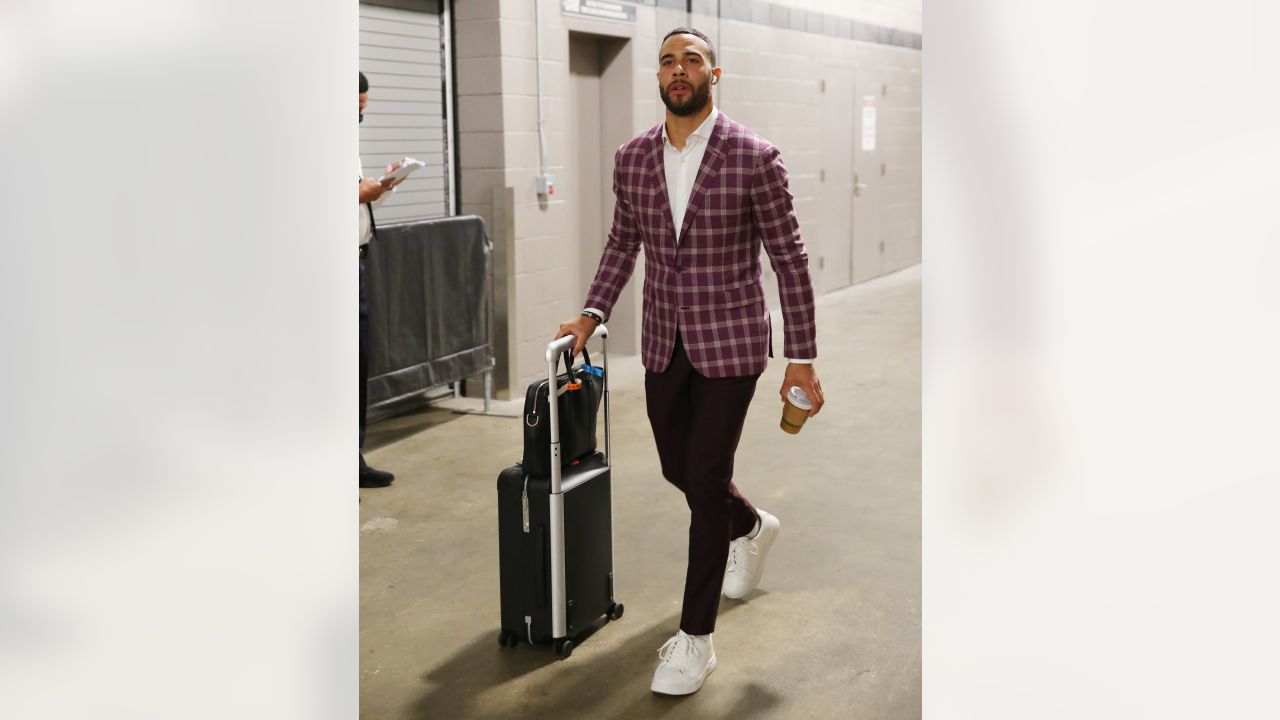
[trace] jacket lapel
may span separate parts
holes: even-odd
[[[719,174],[727,155],[724,149],[727,133],[727,117],[720,111],[707,145],[702,162],[677,238],[682,238],[705,201],[709,189]],[[667,215],[671,214],[668,206]]]
[[[662,125],[658,125],[655,129],[651,139],[651,146],[648,159],[652,175],[656,180],[658,191],[658,206],[661,211],[665,226],[671,234],[673,246],[676,235],[671,218],[672,213],[670,204],[668,187],[665,178],[664,145],[662,134]]]

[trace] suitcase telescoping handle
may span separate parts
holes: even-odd
[[[549,410],[551,457],[551,494],[561,494],[560,433],[558,413],[558,404],[553,397],[549,397]],[[601,323],[596,328],[590,339],[600,338],[602,342],[603,395],[605,436],[605,459],[607,465],[610,461],[610,445],[608,347],[608,330],[605,324]],[[547,364],[549,394],[553,393],[557,385],[558,366],[560,358],[570,350],[576,341],[575,336],[569,335],[548,344],[545,357]]]
[[[547,346],[546,353],[548,376],[548,395],[551,454],[551,483],[549,501],[550,539],[550,576],[552,611],[552,637],[557,640],[567,637],[567,608],[565,584],[564,519],[564,499],[562,489],[562,472],[560,460],[560,441],[557,394],[557,366],[561,355],[574,346],[576,336],[570,335],[552,342]],[[605,463],[610,464],[609,444],[610,440],[609,408],[608,328],[602,323],[597,326],[590,339],[602,338],[602,356],[605,426]]]

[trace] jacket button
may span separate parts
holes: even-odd
[[[676,269],[677,273],[681,273],[684,272],[685,267],[681,266],[677,266]]]
[[[681,306],[680,309],[683,310],[687,310],[690,308],[687,306]]]

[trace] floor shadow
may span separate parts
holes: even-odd
[[[548,645],[530,646],[524,643],[514,648],[502,648],[497,644],[497,630],[485,633],[439,667],[424,674],[422,679],[432,688],[410,708],[406,717],[424,720],[439,718],[464,718],[482,720],[553,717],[614,717],[617,710],[611,701],[615,694],[642,681],[635,694],[647,695],[652,653],[669,637],[679,618],[675,614],[651,625],[640,636],[629,638],[625,644],[603,654],[592,652],[588,644],[590,635],[624,628],[608,626],[627,622],[628,617],[586,631],[578,638],[582,643],[570,658],[560,660]],[[552,684],[540,689],[527,688],[519,699],[502,702],[499,709],[481,710],[479,700],[481,694],[529,673],[556,663],[559,667]],[[641,664],[646,672],[635,672]]]
[[[510,718],[621,718],[651,720],[674,713],[685,718],[695,708],[681,707],[695,698],[657,695],[649,691],[658,648],[668,639],[680,620],[678,612],[652,623],[616,647],[600,652],[592,646],[591,635],[627,631],[628,616],[613,622],[593,626],[578,637],[579,647],[569,659],[559,660],[548,645],[501,648],[497,641],[497,630],[485,632],[443,664],[421,676],[429,688],[404,716],[419,720],[442,718],[465,718],[477,720],[506,720]],[[696,709],[696,717],[747,720],[776,717],[781,698],[766,688],[753,683],[731,705],[720,710]],[[543,669],[549,670],[544,687],[525,683],[516,691],[520,695],[486,702],[482,696],[528,674]],[[742,605],[744,601],[721,601],[720,617]],[[757,589],[747,599],[766,594]]]
[[[365,451],[375,450],[431,428],[462,417],[463,415],[444,408],[428,406],[402,414],[380,420],[366,427],[365,441],[363,447]]]
[[[733,705],[714,717],[726,720],[749,720],[782,717],[777,711],[777,706],[783,701],[779,695],[755,683],[751,683],[746,686],[745,691]]]
[[[782,717],[776,709],[782,700],[777,694],[755,683],[749,683],[745,691],[731,706],[720,709],[711,709],[703,705],[681,713],[682,717],[695,717],[699,720],[772,720]],[[605,718],[625,718],[629,720],[646,720],[667,715],[682,709],[698,696],[668,696],[655,694],[647,690],[650,677],[645,677],[645,695],[624,712],[591,716]],[[714,683],[714,673],[706,683]]]
[[[423,675],[422,679],[429,684],[436,685],[439,692],[429,693],[431,710],[435,717],[464,717],[463,713],[476,690],[495,687],[560,660],[549,648],[524,646],[513,649],[500,647],[497,640],[498,634],[496,630],[481,635],[442,666]],[[430,712],[414,713],[414,717],[431,717]]]
[[[741,599],[731,599],[727,597],[721,597],[719,606],[722,612],[730,608],[735,608],[744,604],[756,598],[766,596],[770,593],[758,586]]]

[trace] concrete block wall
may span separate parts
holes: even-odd
[[[547,168],[552,175],[563,174],[566,155],[567,35],[560,20],[559,2],[543,0],[537,9],[533,0],[457,0],[454,6],[457,55],[458,129],[461,213],[481,215],[494,236],[496,253],[511,255],[494,260],[510,274],[511,293],[499,301],[503,332],[496,340],[499,372],[495,382],[501,398],[513,387],[519,389],[542,368],[542,351],[560,321],[577,313],[567,291],[576,287],[573,267],[562,260],[576,257],[576,247],[567,230],[571,222],[568,200],[561,195],[540,203],[533,190],[539,167],[537,42],[541,42],[543,114],[546,120]],[[512,188],[513,205],[498,212],[512,215],[514,237],[504,237],[503,223],[495,223],[495,189]]]
[[[772,0],[773,4],[816,13],[827,14],[854,19],[867,23],[919,33],[922,31],[922,0]]]
[[[897,269],[921,262],[922,131],[921,54],[917,51],[886,49],[868,53],[864,63],[877,69],[882,81],[885,94],[881,99],[880,142],[883,148],[881,155],[890,171],[883,184],[881,230],[888,247],[887,269]]]
[[[663,120],[656,85],[658,41],[670,28],[690,24],[705,30],[716,42],[724,75],[717,89],[717,107],[778,145],[790,172],[797,210],[805,236],[821,234],[817,209],[823,148],[819,129],[823,67],[837,64],[874,78],[882,94],[878,99],[878,147],[888,169],[881,191],[881,233],[886,242],[886,265],[905,267],[920,261],[920,49],[834,36],[841,18],[918,35],[921,29],[921,0],[775,0],[769,3],[740,1],[715,3],[695,2],[694,14],[660,0],[635,6],[635,25],[613,24],[628,33],[634,50],[632,136]],[[494,231],[495,197],[513,197],[513,206],[496,212],[511,214],[510,238],[494,237],[498,253],[511,253],[497,264],[511,275],[497,280],[511,289],[498,313],[507,316],[498,340],[500,397],[513,388],[518,396],[527,382],[544,373],[543,349],[560,322],[577,314],[586,289],[578,286],[578,239],[573,237],[573,198],[560,195],[540,202],[533,189],[538,165],[536,39],[541,41],[543,101],[546,124],[548,172],[558,176],[566,172],[569,114],[568,29],[558,0],[455,0],[461,212],[481,215]],[[774,308],[777,294],[766,264],[766,281]],[[632,283],[642,280],[642,266]]]
[[[822,145],[820,97],[828,66],[841,66],[873,80],[872,89],[859,84],[857,94],[877,94],[877,146],[886,170],[880,189],[881,236],[886,246],[885,271],[909,266],[920,262],[921,166],[921,53],[918,49],[855,41],[820,33],[775,27],[736,19],[695,15],[693,20],[719,29],[716,36],[723,72],[716,102],[719,108],[779,146],[790,174],[796,209],[813,263],[823,253],[821,215],[818,209],[822,168],[831,161]],[[902,30],[920,31],[920,2],[806,2],[798,0],[773,6],[792,5],[806,13],[806,29],[814,14],[827,13],[879,25],[899,22]],[[766,287],[772,308],[777,308],[776,284],[766,263]]]

